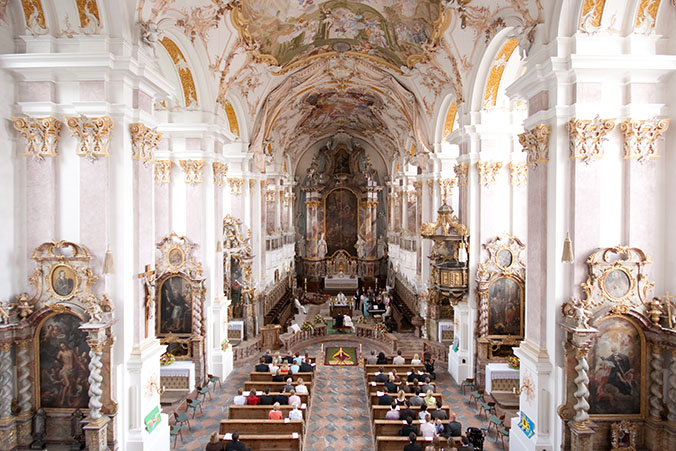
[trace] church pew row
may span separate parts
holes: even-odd
[[[367,385],[370,391],[385,391],[384,382],[367,381]],[[415,386],[413,383],[409,383],[402,381],[399,388],[406,386],[410,390],[414,390]],[[437,391],[436,384],[432,382],[428,385],[434,386],[434,391]],[[418,388],[426,384],[422,382],[418,382]]]
[[[377,451],[401,451],[409,442],[408,437],[390,436],[376,436]],[[431,442],[433,438],[428,438],[418,437],[416,443],[420,445],[423,450],[427,443],[425,442]],[[457,448],[462,447],[461,442],[459,437],[457,438],[453,438]],[[442,443],[446,440],[442,439]]]
[[[372,373],[366,373],[368,383],[369,382],[375,382],[375,377],[376,377],[378,373],[374,372]],[[401,381],[407,381],[408,373],[409,372],[404,372],[402,373],[398,372],[399,377],[403,380]],[[423,382],[420,378],[424,377],[421,375],[419,375],[415,377],[419,377],[419,382]],[[296,374],[300,374],[302,373],[298,373]],[[432,383],[435,381],[431,381]],[[257,373],[260,374],[262,373]]]
[[[246,434],[244,435],[240,434],[239,441],[246,445],[251,451],[282,451],[300,451],[302,446],[302,437],[298,434],[282,434],[274,435]],[[220,439],[227,443],[229,440],[228,436],[219,436]]]
[[[370,399],[371,405],[378,405],[379,400],[378,397],[377,393],[372,391],[370,394]],[[434,396],[437,401],[442,401],[443,399],[441,394],[439,393],[435,393]],[[405,395],[407,399],[410,399],[415,394],[408,393]],[[393,400],[396,396],[396,394],[391,394],[389,395],[393,397]]]
[[[405,423],[405,421],[401,420],[374,420],[374,431],[376,436],[398,436],[400,430]],[[420,422],[421,421],[415,420],[411,423],[415,426],[419,428]],[[446,425],[451,421],[449,420],[442,420],[442,423]]]
[[[255,420],[264,419],[268,419],[268,414],[271,409],[272,411],[272,406],[266,405],[245,406],[229,405],[229,419],[250,419]],[[279,407],[284,418],[288,418],[288,414],[292,410],[292,406],[284,405]],[[302,405],[300,409],[303,413],[303,418],[306,419],[307,412]]]
[[[305,405],[309,405],[310,397],[308,394],[296,394],[301,398],[301,402],[307,404]],[[275,396],[281,393],[279,392],[273,392],[271,387],[270,396]],[[257,391],[257,396],[261,396],[265,393],[261,391]],[[243,394],[244,396],[248,396],[249,391],[244,391]],[[288,396],[288,392],[284,394]]]
[[[317,359],[316,357],[308,356],[306,359],[302,353],[301,356],[302,357],[303,357],[305,361],[306,361],[311,364],[315,364],[317,363]],[[258,364],[260,359],[259,359],[253,364],[254,366],[257,364]]]
[[[387,413],[391,408],[390,406],[385,406],[373,405],[371,406],[372,418],[375,420],[384,420]],[[450,415],[450,407],[447,405],[443,405],[442,408],[446,413],[447,417]],[[412,406],[411,409],[416,414],[419,412],[420,408],[419,406]],[[258,407],[256,406],[249,406],[252,407]],[[266,405],[262,407],[267,407]]]
[[[406,374],[411,371],[411,368],[415,368],[417,370],[424,370],[424,365],[412,365],[408,364],[402,365],[384,364],[386,365],[365,365],[365,373],[374,373],[379,372],[381,367],[383,368],[383,371],[387,373],[396,370],[399,375]]]
[[[270,382],[250,381],[246,381],[244,385],[244,390],[247,391],[251,390],[262,391],[269,387],[271,391],[278,392],[282,391],[285,386],[286,386],[286,382]],[[309,394],[313,393],[312,392],[312,383],[305,383]],[[292,385],[296,385],[294,382]]]
[[[250,381],[268,381],[272,382],[273,375],[270,373],[255,372],[251,372],[249,378]],[[300,377],[306,382],[312,382],[313,373],[309,372],[305,373],[299,373],[283,375],[284,379],[292,378],[293,381],[297,381]]]
[[[302,434],[304,427],[304,421],[298,420],[278,420],[260,419],[253,421],[249,419],[228,419],[220,421],[219,434],[223,435],[227,433],[232,433],[236,430],[241,434],[269,435],[284,434],[291,434],[293,433]]]
[[[414,355],[412,354],[402,354],[402,356],[405,360],[405,364],[407,364],[410,366],[412,360]],[[395,356],[388,356],[387,359],[387,363],[385,364],[392,364],[393,358]],[[365,366],[369,365],[366,358],[362,358],[362,365]],[[419,354],[419,358],[421,359],[423,354]],[[378,365],[376,364],[372,364],[376,366]]]

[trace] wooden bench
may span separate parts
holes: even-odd
[[[405,364],[410,364],[414,356],[414,354],[402,354],[402,356],[405,360]],[[387,359],[387,363],[385,364],[392,364],[392,361],[395,356],[387,356],[386,359]],[[366,357],[362,359],[363,365],[368,365]],[[421,361],[422,359],[422,355],[420,352],[419,357]],[[371,365],[376,365],[377,367],[377,364],[373,364]]]
[[[375,391],[373,390],[381,391],[385,391],[384,384],[384,382],[367,381],[367,385],[368,385],[370,391]],[[401,385],[405,385],[409,387],[409,388],[413,388],[415,387],[413,383],[408,383],[404,381],[402,381]],[[435,389],[434,391],[438,391],[436,389],[436,384],[432,381],[429,385],[433,386]],[[424,383],[419,382],[418,387],[425,385]]]
[[[229,405],[229,419],[268,419],[268,414],[271,409],[272,411],[272,406],[266,405],[245,406]],[[282,405],[280,409],[284,418],[288,418],[289,412],[293,409],[292,406]],[[303,417],[305,420],[307,414],[306,409],[298,409],[303,411]]]
[[[301,399],[301,403],[304,403],[309,405],[310,397],[308,394],[297,394]],[[274,396],[279,394],[282,392],[274,392],[271,390],[269,394],[269,395],[274,397]],[[257,391],[257,396],[261,396],[265,393],[261,391]],[[248,396],[248,391],[244,391],[244,396]],[[284,394],[288,396],[288,393],[284,393]]]
[[[387,412],[392,408],[389,406],[371,405],[372,413],[372,418],[375,420],[384,420]],[[450,407],[447,405],[443,405],[442,408],[446,413],[448,418],[450,414]],[[420,410],[420,406],[411,406],[411,410],[417,415]],[[249,406],[252,407],[258,407],[256,406]],[[266,405],[262,407],[267,407]]]
[[[365,365],[365,373],[374,373],[379,372],[381,366],[386,373],[396,370],[399,375],[407,375],[407,373],[411,371],[411,368],[415,368],[417,370],[424,370],[424,365],[400,365],[387,364],[383,365]]]
[[[370,401],[372,405],[377,405],[378,403],[378,397],[376,392],[372,391],[370,394]],[[435,393],[434,396],[437,401],[443,401],[442,394],[438,393]],[[404,395],[407,397],[405,398],[409,399],[415,395],[411,393],[408,393]],[[394,400],[396,396],[396,394],[390,394]]]
[[[366,373],[368,382],[374,382],[375,380],[376,374],[377,376],[376,372],[372,372],[374,373]],[[407,372],[401,373],[398,372],[399,377],[401,378],[402,382],[407,381],[408,376]],[[419,376],[419,382],[423,382],[420,378],[423,376]],[[432,381],[429,383],[433,385],[434,381],[430,380]],[[265,374],[263,373],[256,373],[259,374]]]
[[[375,420],[374,425],[374,431],[376,436],[398,436],[400,430],[406,423],[402,420]],[[419,427],[420,421],[414,420],[412,423],[414,426]],[[442,420],[442,423],[446,425],[448,424],[450,420]]]
[[[251,372],[250,375],[249,380],[254,381],[268,381],[272,382],[273,375],[271,373],[255,372]],[[303,373],[298,372],[300,373],[283,375],[285,382],[287,378],[291,378],[295,382],[298,378],[302,378],[305,382],[312,382],[313,373],[309,372]]]
[[[271,450],[278,451],[282,450],[291,451],[300,451],[302,446],[302,436],[300,435],[295,436],[291,434],[265,435],[259,434],[248,434],[239,436],[239,441],[243,443],[253,451],[267,451]],[[219,435],[220,440],[227,441],[224,436]]]
[[[276,420],[262,419],[253,421],[249,419],[228,419],[220,421],[219,434],[233,433],[235,430],[242,434],[268,435],[273,434],[290,434],[294,433],[303,434],[304,422],[300,420]]]
[[[281,392],[286,385],[286,382],[270,382],[250,381],[246,381],[244,385],[244,390],[247,391],[251,390],[262,391],[269,387],[271,391],[277,392]],[[305,383],[309,394],[311,394],[312,390],[312,383]],[[296,386],[295,382],[293,385]]]
[[[408,437],[390,436],[376,436],[377,451],[401,451],[409,442]],[[432,438],[427,439],[422,437],[418,437],[417,442],[423,449],[428,444],[432,442]],[[458,448],[462,445],[459,437],[453,437],[453,440]],[[447,440],[442,438],[441,438],[442,444]]]

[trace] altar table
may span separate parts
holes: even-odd
[[[486,365],[486,373],[485,392],[489,395],[493,387],[493,381],[506,379],[515,380],[516,386],[518,386],[518,381],[520,377],[520,371],[517,369],[510,368],[508,364],[504,363],[491,363]]]
[[[342,289],[349,290],[357,290],[359,281],[358,277],[332,277],[324,277],[324,289],[333,289],[338,290]]]
[[[176,361],[170,365],[160,367],[160,385],[164,387],[168,390],[187,390],[191,393],[195,388],[195,364],[191,361]]]

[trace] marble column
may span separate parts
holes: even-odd
[[[667,417],[669,422],[673,422],[676,423],[676,349],[672,347],[671,352],[671,362],[669,366],[668,377],[667,382],[668,380],[668,400],[667,405],[668,409],[668,413]]]
[[[17,427],[12,414],[13,384],[14,379],[13,364],[11,357],[12,346],[12,342],[2,342],[0,345],[0,449],[15,449],[17,442],[16,431]]]
[[[89,407],[90,411],[89,416],[84,420],[88,422],[84,427],[87,449],[91,451],[108,451],[107,438],[107,429],[109,421],[108,417],[103,415],[101,410],[102,408],[101,397],[103,393],[102,388],[102,384],[103,378],[101,372],[103,366],[101,361],[103,356],[103,348],[106,338],[105,328],[102,326],[97,327],[95,326],[90,328],[84,327],[87,332],[87,342],[90,348],[89,376],[88,380],[89,386]]]
[[[652,343],[650,345],[650,370],[649,374],[650,380],[649,388],[650,392],[649,399],[649,417],[660,421],[664,406],[663,401],[663,383],[664,379],[663,354],[662,356],[663,349],[660,345]]]

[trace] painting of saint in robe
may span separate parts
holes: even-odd
[[[159,323],[159,333],[164,334],[168,333],[181,334],[187,334],[191,333],[192,325],[192,289],[189,281],[180,276],[172,276],[167,279],[161,284],[160,291],[160,301],[158,305],[160,312],[158,317]]]
[[[39,334],[40,408],[87,408],[89,401],[88,391],[89,387],[88,379],[89,375],[89,347],[86,340],[86,333],[79,329],[83,322],[77,316],[67,313],[61,313],[50,317],[42,324]]]
[[[521,306],[523,301],[522,290],[518,282],[511,278],[507,277],[501,277],[493,282],[489,289],[489,304],[488,335],[503,336],[522,336]]]
[[[71,267],[64,265],[59,265],[52,272],[51,282],[54,293],[61,297],[66,298],[72,295],[76,287],[76,277]]]
[[[328,194],[326,198],[325,226],[326,230],[325,238],[328,246],[328,251],[327,255],[332,255],[338,250],[343,249],[355,257],[357,254],[354,245],[357,241],[358,225],[358,200],[354,193],[346,189],[337,189]]]
[[[589,413],[599,415],[639,415],[641,411],[642,392],[641,388],[642,354],[641,350],[642,342],[639,332],[630,321],[619,317],[609,317],[596,325],[599,332],[594,345],[589,353],[590,379],[589,389],[590,393],[589,401],[590,407]],[[568,377],[575,377],[572,373]]]

